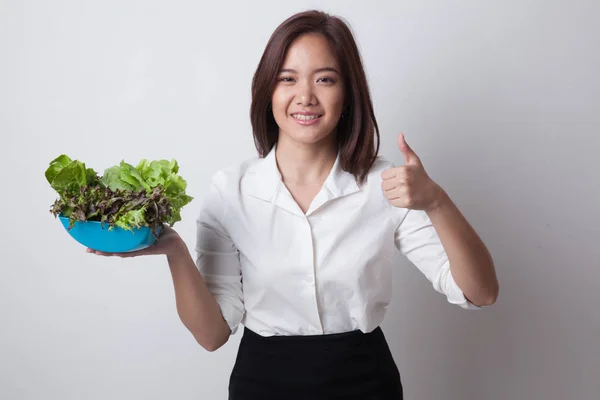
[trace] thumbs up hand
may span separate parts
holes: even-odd
[[[426,172],[418,156],[409,146],[406,142],[403,133],[398,136],[398,146],[405,159],[405,165],[388,169],[382,172],[382,188],[385,196],[392,205],[396,207],[429,211],[436,208],[443,194],[443,189],[431,179]]]

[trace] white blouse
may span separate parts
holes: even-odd
[[[449,302],[466,309],[479,309],[468,301],[452,277],[447,256],[432,223],[425,212],[394,207],[385,199],[381,186],[381,172],[394,165],[379,158],[372,168],[365,183],[360,187],[352,175],[342,170],[337,159],[327,179],[305,214],[297,204],[283,183],[276,163],[275,146],[265,159],[255,158],[219,171],[214,176],[197,221],[196,265],[219,305],[223,316],[234,334],[240,323],[262,336],[281,335],[312,335],[344,332],[358,329],[366,333],[375,329],[383,320],[392,292],[392,273],[394,252],[399,250],[421,271],[439,293],[444,294]]]

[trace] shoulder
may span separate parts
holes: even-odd
[[[380,185],[382,180],[381,176],[384,171],[388,169],[393,168],[397,166],[383,156],[378,156],[373,164],[370,169],[367,177],[366,184],[370,185]]]
[[[381,174],[384,170],[395,167],[393,163],[383,156],[379,155],[376,159],[372,167],[371,168],[370,173],[377,173]]]
[[[230,193],[233,191],[239,191],[240,186],[245,177],[263,160],[257,156],[254,156],[229,165],[227,165],[217,170],[213,175],[211,184],[217,188],[221,193]]]

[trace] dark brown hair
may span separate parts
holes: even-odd
[[[260,157],[265,157],[277,142],[279,129],[270,108],[270,104],[280,70],[288,49],[292,42],[303,34],[316,33],[323,35],[329,42],[340,65],[345,87],[344,111],[338,123],[336,131],[341,168],[352,174],[360,184],[364,181],[378,154],[380,142],[380,135],[374,112],[366,76],[359,51],[351,31],[346,23],[339,17],[332,16],[320,11],[312,10],[293,15],[276,28],[267,44],[252,81],[252,99],[250,114],[255,144]]]

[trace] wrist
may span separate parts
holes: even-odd
[[[438,212],[449,204],[451,200],[447,193],[443,189],[443,188],[436,184],[435,187],[435,194],[429,206],[424,210],[428,213],[436,213]]]
[[[169,260],[176,260],[184,256],[188,253],[187,245],[180,236],[176,238],[171,246],[169,246],[165,252],[165,254]]]

